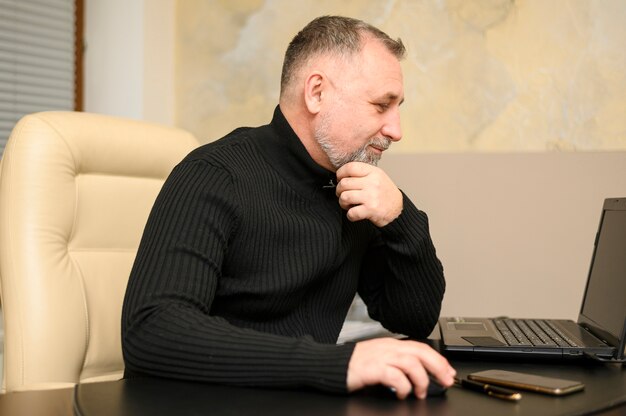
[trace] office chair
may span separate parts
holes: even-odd
[[[122,303],[129,274],[149,211],[165,179],[175,165],[199,143],[189,132],[148,123],[101,115],[72,112],[43,112],[26,116],[16,124],[9,139],[2,159],[0,175],[0,290],[5,330],[2,392],[69,387],[76,383],[118,379],[123,375],[120,327]]]

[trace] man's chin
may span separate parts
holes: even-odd
[[[378,157],[372,157],[358,158],[350,160],[345,163],[356,162],[365,163],[373,166],[377,166],[379,161],[380,161],[380,156],[376,156]]]
[[[382,156],[382,151],[367,151],[361,161],[368,164],[375,166],[377,166]]]
[[[360,151],[355,153],[350,156],[345,158],[338,163],[333,165],[338,169],[342,166],[348,163],[355,162],[365,163],[373,166],[377,166],[382,156],[382,151],[375,152],[368,149],[363,149]],[[331,161],[332,164],[332,158]]]

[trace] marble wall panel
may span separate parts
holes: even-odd
[[[408,49],[407,59],[403,62],[406,101],[402,111],[404,139],[392,147],[392,152],[480,152],[626,150],[626,1],[619,0],[312,0],[178,0],[176,7],[176,124],[191,131],[205,142],[214,140],[242,125],[253,126],[267,123],[278,100],[280,71],[285,48],[296,32],[314,17],[325,14],[341,14],[363,19],[379,27],[394,37],[402,38]]]

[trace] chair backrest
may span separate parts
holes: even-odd
[[[149,123],[93,114],[70,112],[44,112],[25,116],[14,128],[3,155],[0,176],[0,282],[5,330],[3,392],[64,387],[77,383],[121,378],[123,373],[120,327],[122,303],[129,274],[149,211],[165,179],[175,165],[199,143],[189,132]]]

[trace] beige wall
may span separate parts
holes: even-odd
[[[277,101],[280,69],[285,48],[297,31],[314,17],[324,14],[343,14],[363,19],[404,40],[408,49],[408,57],[404,63],[406,99],[402,115],[405,139],[391,149],[398,153],[433,151],[518,151],[626,149],[626,3],[621,0],[365,0],[346,2],[331,0],[303,1],[281,0],[178,0],[176,20],[176,124],[190,130],[204,141],[211,141],[242,125],[266,124]]]
[[[547,316],[576,319],[579,312],[604,197],[626,197],[626,152],[550,152],[399,154],[386,156],[381,165],[418,207],[428,212],[432,236],[444,268],[447,284],[443,308],[443,315],[543,317]]]

